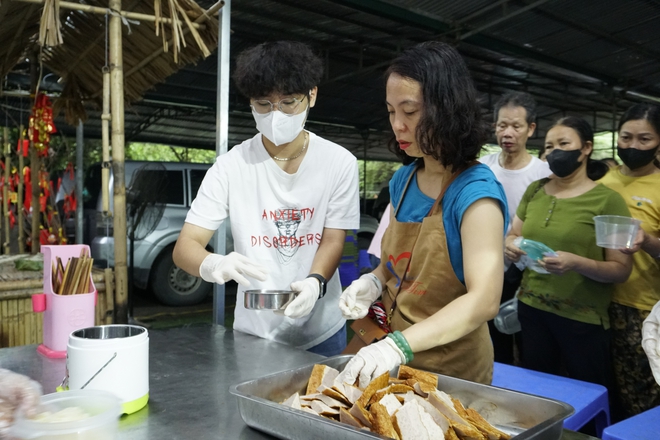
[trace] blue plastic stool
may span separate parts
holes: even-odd
[[[564,428],[576,431],[582,427],[590,420],[594,419],[598,437],[600,437],[603,431],[610,423],[610,415],[607,389],[603,386],[591,383],[549,374],[495,362],[492,385],[499,387],[563,401],[574,407],[576,413],[564,420]]]
[[[359,271],[362,272],[362,270],[366,268],[370,271],[373,269],[371,265],[370,259],[367,250],[359,250],[358,257],[358,261]]]
[[[605,428],[602,434],[602,440],[656,440],[660,439],[660,406],[659,406]]]
[[[359,277],[357,234],[357,230],[349,230],[347,233],[344,245],[343,252],[338,269],[342,288],[348,287],[353,281]]]
[[[359,271],[356,262],[350,262],[344,263],[342,262],[338,267],[340,281],[342,288],[346,288],[355,280],[359,277]]]

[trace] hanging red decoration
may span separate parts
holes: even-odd
[[[17,154],[20,156],[22,153],[23,157],[28,157],[29,141],[30,140],[26,139],[21,140],[19,139],[17,143]]]
[[[24,208],[28,213],[30,212],[32,196],[31,172],[29,167],[25,166],[23,171],[24,179],[24,188],[25,186],[24,193],[25,197],[24,198]]]
[[[57,132],[53,121],[52,106],[50,99],[44,93],[39,93],[29,119],[28,138],[33,144],[39,156],[47,156],[50,142],[50,135]]]

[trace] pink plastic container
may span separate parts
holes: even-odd
[[[93,281],[90,282],[90,289],[89,293],[70,295],[58,295],[53,292],[52,281],[52,264],[59,256],[65,268],[70,258],[79,256],[84,248],[89,255],[89,247],[85,245],[52,245],[50,246],[41,246],[41,251],[44,255],[44,293],[40,295],[33,295],[32,299],[34,312],[44,312],[43,323],[43,344],[39,345],[37,350],[46,356],[52,358],[65,358],[69,336],[71,332],[84,328],[93,327],[95,323],[95,309],[97,294]]]

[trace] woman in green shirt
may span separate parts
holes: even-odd
[[[519,293],[518,315],[522,329],[522,366],[527,368],[600,384],[609,387],[611,383],[610,337],[608,307],[611,300],[613,283],[624,282],[631,273],[631,258],[617,250],[599,248],[596,243],[593,217],[597,215],[630,215],[625,202],[618,193],[590,179],[587,174],[587,166],[593,147],[593,132],[588,123],[580,118],[570,116],[560,119],[547,133],[545,143],[548,163],[553,174],[548,178],[533,182],[523,196],[506,241],[505,256],[515,262],[525,253],[512,242],[519,236],[543,243],[554,250],[558,256],[547,256],[538,262],[546,273],[525,269]]]

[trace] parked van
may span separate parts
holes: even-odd
[[[172,256],[174,245],[183,226],[188,211],[206,173],[212,164],[160,162],[125,161],[125,179],[127,191],[127,211],[129,207],[130,191],[130,184],[138,170],[151,164],[158,164],[150,170],[165,173],[163,190],[152,196],[164,206],[162,216],[153,230],[143,238],[134,242],[134,285],[143,289],[150,289],[161,302],[168,305],[191,305],[202,301],[211,291],[212,285],[183,271],[173,263]],[[85,180],[84,201],[86,222],[96,223],[96,228],[90,227],[86,231],[92,231],[83,240],[90,245],[95,264],[102,267],[114,266],[114,243],[112,217],[103,217],[101,190],[101,164],[96,164],[89,169]],[[358,232],[359,246],[367,247],[378,226],[378,221],[370,216],[361,214],[361,224]],[[226,247],[228,252],[233,251],[233,240],[228,223],[227,225]],[[111,172],[109,191],[112,212],[113,177]],[[130,241],[127,245],[130,260]]]
[[[164,184],[161,190],[151,196],[155,202],[161,204],[162,214],[154,228],[149,234],[134,241],[134,285],[144,289],[149,288],[160,301],[169,305],[188,305],[200,302],[211,292],[211,285],[200,278],[192,276],[177,267],[172,260],[172,251],[191,204],[207,171],[211,164],[125,161],[125,181],[127,192],[127,211],[130,210],[131,190],[130,185],[137,171],[151,164],[159,165],[149,170],[150,173],[165,173],[160,179]],[[86,192],[97,196],[86,200],[85,206],[94,206],[95,216],[87,215],[89,219],[94,218],[96,223],[96,234],[91,239],[91,252],[96,264],[103,266],[114,266],[114,252],[113,219],[103,215],[101,191],[101,164],[90,167],[85,183]],[[110,199],[110,212],[114,207],[112,201],[114,179],[111,172],[109,189]],[[137,235],[141,232],[140,227],[150,227],[143,223],[152,219],[144,219],[136,230]],[[230,233],[227,246],[233,248]],[[127,246],[130,261],[130,239]],[[129,215],[127,222],[132,222]]]

